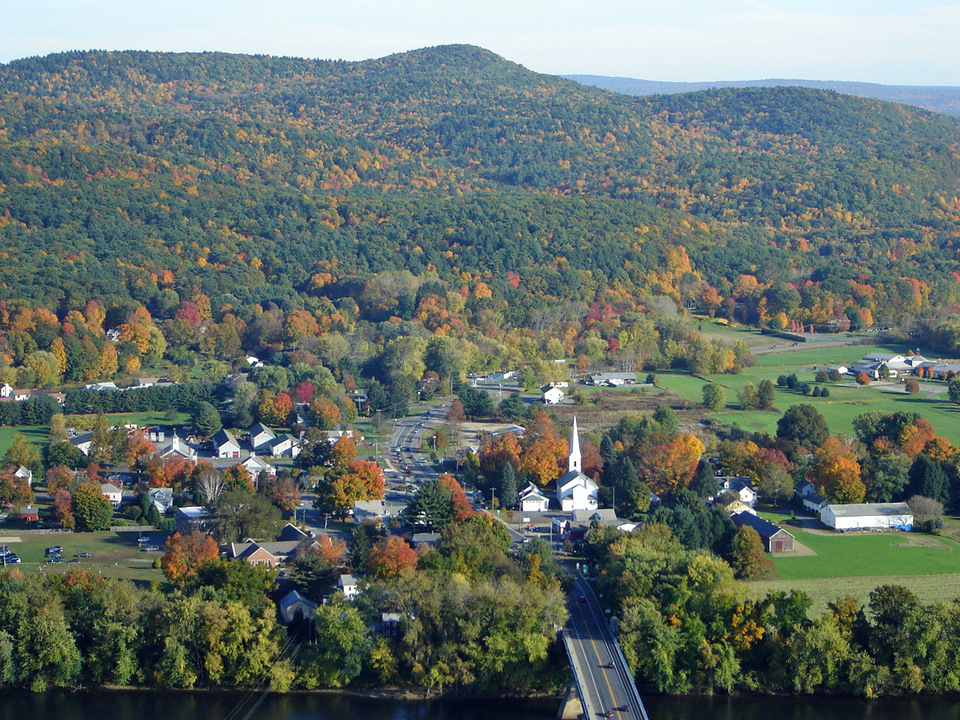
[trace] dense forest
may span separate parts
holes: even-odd
[[[530,71],[476,47],[446,46],[357,63],[209,54],[75,52],[21,60],[0,67],[0,296],[64,316],[94,300],[119,316],[141,304],[158,320],[171,320],[183,302],[205,297],[214,319],[253,305],[308,309],[317,317],[336,314],[330,303],[357,298],[372,277],[402,268],[413,275],[413,293],[428,280],[496,306],[500,325],[531,327],[534,313],[560,302],[593,303],[655,297],[755,324],[895,323],[927,313],[936,327],[953,322],[934,313],[958,301],[958,121],[892,104],[801,88],[713,90],[679,96],[639,98],[620,96]],[[394,297],[378,307],[360,305],[361,319],[405,318]]]

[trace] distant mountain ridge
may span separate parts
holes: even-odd
[[[618,77],[574,74],[562,76],[579,83],[623,94],[637,96],[678,94],[718,88],[751,88],[800,87],[832,91],[843,94],[900,103],[955,117],[960,117],[960,86],[923,86],[889,85],[861,82],[833,81],[817,81],[793,79],[766,79],[750,81],[678,82],[670,82]]]

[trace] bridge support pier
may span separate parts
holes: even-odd
[[[557,720],[579,720],[584,717],[584,709],[575,684],[571,680],[564,695],[556,717]]]

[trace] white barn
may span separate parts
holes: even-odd
[[[519,503],[521,511],[525,513],[530,512],[546,512],[549,507],[549,497],[544,494],[531,482],[519,492]]]
[[[823,508],[820,515],[821,522],[831,528],[840,531],[867,529],[896,529],[909,531],[913,527],[914,518],[908,504],[904,502],[897,503],[883,503],[831,504]]]

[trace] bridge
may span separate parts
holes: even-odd
[[[569,620],[562,634],[580,701],[584,718],[610,717],[649,720],[630,670],[617,641],[610,630],[607,619],[591,587],[583,577],[575,574],[575,584],[569,596]]]

